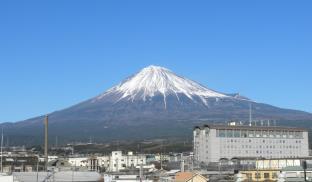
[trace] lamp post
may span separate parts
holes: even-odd
[[[37,159],[36,173],[36,182],[38,182],[39,178],[38,174],[39,168],[39,155]]]
[[[304,181],[308,181],[306,179],[306,174],[307,164],[306,160],[304,160],[302,161],[302,165],[304,172]]]

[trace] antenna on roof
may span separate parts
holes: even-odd
[[[251,101],[249,104],[249,126],[252,126],[252,110]]]
[[[58,146],[58,136],[56,136],[55,139],[55,148],[59,147]]]

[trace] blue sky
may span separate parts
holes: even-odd
[[[5,0],[0,3],[0,122],[13,122],[62,109],[99,94],[128,76],[151,64],[164,66],[181,75],[197,81],[210,88],[227,93],[238,92],[255,100],[281,107],[297,109],[312,112],[312,22],[311,1],[249,1],[170,1],[166,0],[154,1],[82,1],[76,0],[56,1],[19,1]]]

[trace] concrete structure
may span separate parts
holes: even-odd
[[[139,179],[141,178],[137,175],[133,175],[117,174],[104,174],[104,181],[107,182],[153,182],[153,180],[145,179]]]
[[[132,152],[128,152],[128,154],[123,154],[122,151],[114,151],[108,156],[99,156],[87,157],[73,158],[69,158],[68,161],[72,166],[81,167],[87,167],[89,171],[99,171],[100,168],[110,172],[118,172],[127,169],[131,168],[134,169],[141,165],[146,165],[146,155],[140,154],[135,156]]]
[[[133,153],[131,152],[126,155],[124,155],[123,156],[122,151],[113,151],[110,157],[109,170],[109,171],[116,172],[123,170],[127,168],[134,168],[139,165],[145,165],[146,163],[146,155],[133,155]]]
[[[68,161],[71,166],[76,167],[87,167],[88,165],[88,158],[86,157],[78,157],[80,158],[76,157],[78,158],[68,158]]]
[[[56,156],[48,156],[48,162],[54,161],[58,159],[60,157]],[[45,162],[45,157],[39,157],[39,161],[41,162]]]
[[[12,174],[14,178],[15,181],[22,182],[36,182],[38,177],[38,181],[45,181],[66,182],[103,182],[102,175],[96,172],[90,172],[70,171],[61,171],[59,172],[15,172]]]
[[[304,180],[304,171],[302,167],[285,167],[281,172],[278,177],[278,182],[294,181],[298,182],[303,181],[311,181],[312,179],[312,169],[307,169],[306,172],[306,180]]]
[[[14,182],[13,177],[12,175],[4,175],[0,174],[0,181],[3,182]]]
[[[195,127],[193,131],[194,143],[194,156],[196,161],[207,164],[214,162],[219,162],[221,158],[230,160],[234,158],[246,157],[255,158],[289,158],[308,157],[309,153],[308,144],[308,132],[306,129],[298,128],[279,127],[273,126],[271,127],[261,126],[217,125],[205,125],[201,127]]]

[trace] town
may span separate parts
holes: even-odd
[[[1,148],[1,172],[0,181],[6,182],[21,181],[25,182],[42,181],[102,181],[115,182],[142,181],[185,182],[194,181],[198,182],[211,181],[234,181],[238,182],[245,181],[301,181],[305,179],[312,179],[312,157],[310,153],[308,137],[308,130],[303,128],[285,127],[272,125],[254,122],[245,125],[240,122],[229,122],[225,124],[219,124],[195,126],[193,130],[193,150],[179,153],[170,151],[157,153],[145,153],[129,151],[112,151],[106,155],[93,153],[87,154],[74,154],[74,146],[84,145],[91,146],[92,142],[85,144],[73,144],[56,147],[48,147],[48,116],[45,120],[45,148],[44,153],[39,153],[34,150],[28,150],[24,147],[12,147],[6,146]],[[62,155],[50,155],[54,150],[65,151]]]

